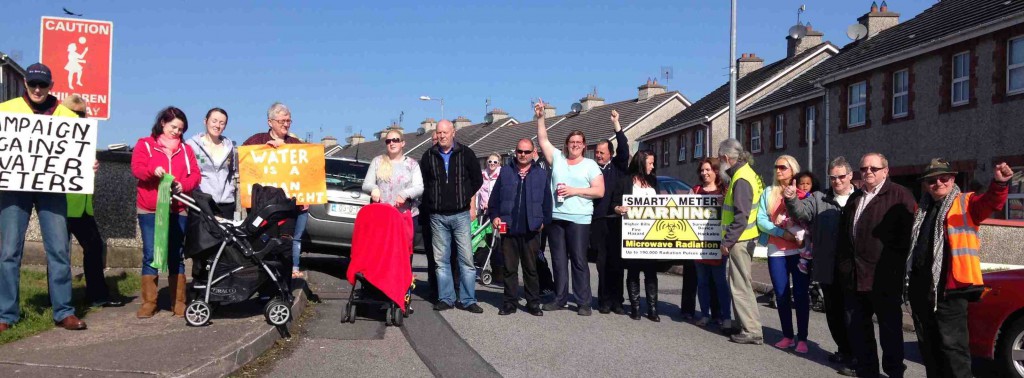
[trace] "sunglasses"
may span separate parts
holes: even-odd
[[[849,174],[846,174],[842,175],[837,175],[835,176],[829,175],[828,178],[833,181],[836,181],[844,179],[849,176]]]
[[[518,154],[532,154],[533,152],[533,150],[523,150],[517,149],[514,151]]]
[[[860,170],[863,173],[868,173],[870,170],[870,173],[875,173],[886,168],[882,167],[874,167],[869,166],[865,167],[861,167]]]
[[[32,81],[27,83],[27,86],[31,88],[44,89],[49,88],[51,84],[39,81]]]
[[[941,182],[943,184],[947,184],[955,178],[951,176],[940,176],[938,177],[932,177],[925,180],[925,182],[929,185],[934,185],[938,182]]]
[[[498,161],[490,160],[486,162],[489,164],[499,164],[499,162]]]
[[[403,140],[400,138],[391,138],[389,139],[385,139],[384,142],[388,145],[392,144],[393,143],[399,143]]]
[[[775,169],[777,170],[784,171],[789,170],[789,167],[786,165],[775,165]]]

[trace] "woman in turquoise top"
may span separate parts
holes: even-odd
[[[544,311],[552,311],[565,307],[568,300],[569,276],[571,263],[572,286],[578,308],[578,314],[582,316],[591,316],[591,293],[589,268],[586,251],[588,246],[590,221],[593,213],[593,200],[601,198],[604,194],[604,182],[600,168],[596,162],[582,156],[586,146],[585,137],[581,131],[572,131],[565,140],[565,155],[549,141],[543,116],[544,104],[542,100],[534,105],[535,117],[538,129],[538,141],[546,160],[552,168],[551,184],[553,193],[556,197],[553,208],[552,217],[553,221],[548,232],[556,290],[554,302],[544,305]]]

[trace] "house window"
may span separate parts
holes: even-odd
[[[1024,36],[1008,41],[1008,58],[1007,73],[1008,81],[1007,86],[1009,94],[1024,93]]]
[[[893,88],[892,86],[893,95],[892,114],[893,118],[903,117],[908,115],[909,103],[909,75],[907,70],[902,70],[893,73]]]
[[[775,123],[774,145],[776,149],[782,149],[785,147],[784,138],[784,115],[776,115]]]
[[[668,138],[664,138],[663,140],[662,138],[662,143],[661,150],[662,154],[661,156],[662,166],[667,166],[668,164],[670,151],[669,148],[669,140]]]
[[[683,133],[679,135],[679,141],[678,139],[679,147],[677,159],[677,162],[685,162],[687,159],[687,134]]]
[[[805,108],[806,132],[806,139],[808,143],[814,143],[815,131],[816,107],[812,105]]]
[[[970,99],[969,89],[970,79],[970,57],[969,52],[963,52],[953,56],[952,89],[952,106],[967,104]]]
[[[753,122],[750,129],[750,144],[751,152],[756,153],[761,152],[761,122]]]
[[[866,119],[867,83],[863,81],[849,86],[848,109],[848,125],[849,127],[865,125]]]
[[[694,134],[694,139],[693,158],[702,158],[705,156],[704,152],[705,142],[705,130],[697,129]]]

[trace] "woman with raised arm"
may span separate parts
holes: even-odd
[[[624,206],[623,195],[646,196],[652,196],[657,195],[657,183],[655,167],[655,156],[651,151],[643,150],[636,153],[628,166],[627,175],[614,184],[611,206],[616,215],[622,216],[628,213],[630,207]],[[627,268],[626,287],[630,304],[630,317],[635,320],[641,319],[639,299],[640,273],[644,273],[644,283],[648,309],[647,318],[655,322],[660,322],[660,317],[657,310],[658,294],[658,280],[657,275],[659,260],[632,259],[624,261]],[[616,231],[621,235],[621,226],[617,226]]]
[[[578,316],[591,316],[591,303],[590,272],[586,253],[589,239],[589,228],[594,207],[593,200],[602,198],[605,190],[604,182],[600,168],[596,162],[583,156],[586,147],[585,136],[578,130],[570,132],[565,141],[565,151],[559,150],[549,141],[544,116],[544,104],[541,99],[534,106],[538,134],[537,138],[544,157],[552,169],[551,184],[555,198],[552,214],[552,223],[549,230],[549,242],[552,258],[556,291],[554,301],[545,305],[543,310],[552,311],[565,307],[568,300],[569,277],[571,269],[573,291],[576,298]]]

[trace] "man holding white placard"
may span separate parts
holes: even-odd
[[[86,330],[86,323],[75,317],[72,296],[69,241],[66,223],[67,202],[65,193],[53,192],[5,191],[0,196],[0,334],[20,319],[19,294],[20,269],[26,230],[34,205],[37,212],[47,259],[48,285],[54,320],[57,325],[69,330]],[[27,67],[25,77],[26,95],[0,104],[0,112],[79,118],[74,112],[58,103],[57,98],[49,94],[52,83],[50,68],[38,63]]]

